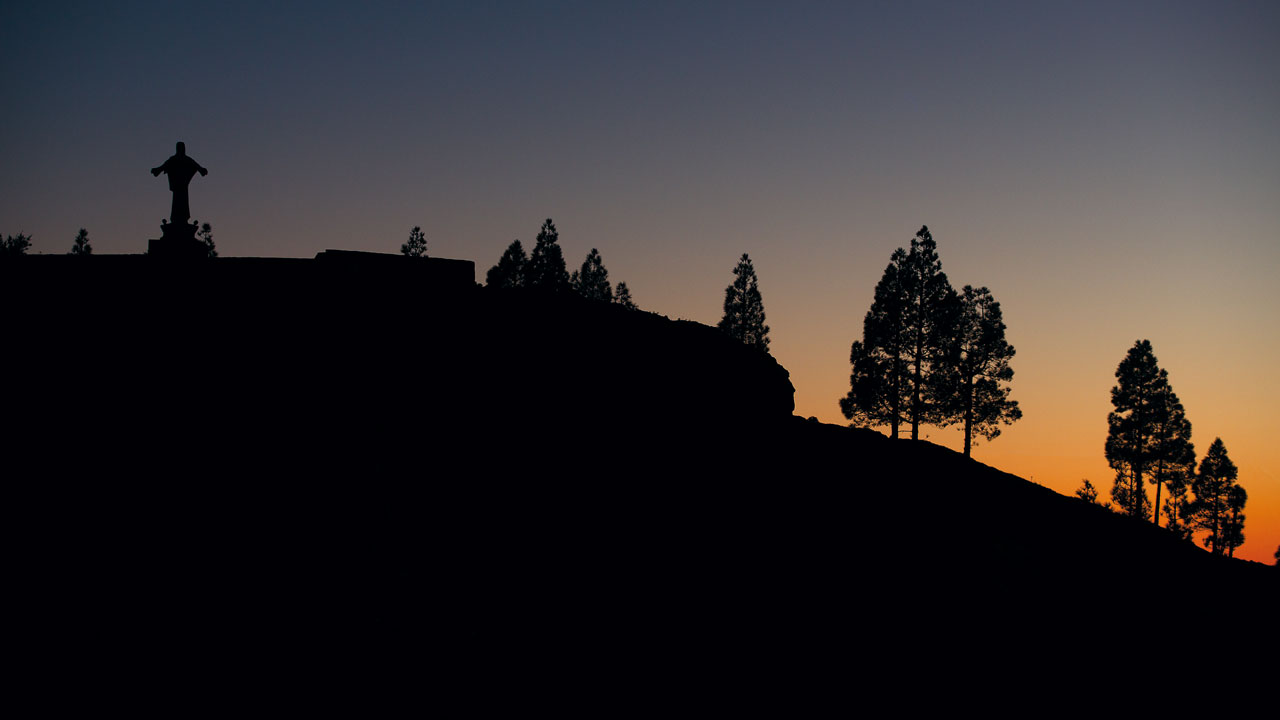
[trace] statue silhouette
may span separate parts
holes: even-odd
[[[188,186],[191,179],[198,171],[201,176],[206,176],[209,172],[186,153],[184,142],[177,142],[175,154],[166,160],[161,166],[151,169],[152,176],[158,176],[162,171],[168,175],[169,187],[173,194],[170,222],[176,224],[185,224],[190,217]]]

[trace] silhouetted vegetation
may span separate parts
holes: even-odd
[[[426,257],[427,253],[427,241],[420,227],[415,225],[411,230],[408,241],[401,246],[400,252],[407,257]]]
[[[597,249],[592,248],[583,263],[580,270],[575,270],[571,276],[570,283],[574,291],[585,298],[610,303],[613,299],[613,291],[608,278],[608,272]]]
[[[515,239],[508,247],[499,260],[497,264],[489,269],[486,275],[486,285],[490,287],[507,288],[520,288],[526,285],[525,277],[528,259],[519,240]]]
[[[1194,476],[1194,458],[1184,472],[1173,472],[1168,474],[1165,480],[1165,484],[1168,489],[1168,495],[1161,509],[1166,518],[1166,528],[1177,537],[1184,540],[1192,540],[1193,527],[1189,524],[1186,516],[1190,501],[1189,494],[1192,480]]]
[[[90,245],[88,234],[86,228],[81,228],[73,241],[73,244],[69,254],[76,255],[88,255],[92,254],[92,248]]]
[[[1181,494],[1183,485],[1194,464],[1194,450],[1190,441],[1191,427],[1182,406],[1168,381],[1168,372],[1158,366],[1149,340],[1137,341],[1116,370],[1117,384],[1111,392],[1114,411],[1108,415],[1109,432],[1105,447],[1106,458],[1117,474],[1112,492],[1113,501],[1126,513],[1146,519],[1159,505],[1160,491],[1164,484],[1171,483],[1172,491]],[[1156,505],[1151,503],[1145,490],[1144,479],[1157,486]],[[1171,508],[1171,524],[1180,525],[1180,512],[1176,506]],[[1159,524],[1157,513],[1152,520]]]
[[[842,414],[859,426],[887,425],[890,429],[890,437],[897,440],[900,424],[905,421],[906,375],[905,348],[906,336],[904,320],[906,303],[898,272],[906,264],[906,251],[899,248],[893,254],[875,290],[875,300],[864,318],[863,341],[852,343],[850,359],[852,370],[850,391],[840,402]]]
[[[213,258],[218,256],[213,237],[212,228],[210,223],[202,223],[196,234],[196,238],[204,247],[208,257]]]
[[[0,257],[11,257],[25,254],[29,248],[31,243],[31,237],[21,233],[15,236],[7,236],[0,244]]]
[[[768,352],[769,339],[767,336],[769,329],[765,322],[765,315],[757,278],[751,261],[745,252],[732,272],[736,280],[725,289],[724,315],[717,327],[736,339],[751,347]]]
[[[526,267],[525,276],[525,286],[553,292],[563,292],[570,289],[569,278],[561,248],[558,244],[558,233],[552,219],[548,218],[543,224],[536,239],[536,243]]]
[[[1097,497],[1098,495],[1097,490],[1088,479],[1084,479],[1082,486],[1075,491],[1075,495],[1080,498],[1091,504],[1098,504]]]
[[[1244,507],[1247,496],[1236,483],[1238,472],[1236,467],[1229,458],[1224,443],[1217,437],[1200,463],[1199,470],[1191,484],[1191,490],[1195,497],[1190,503],[1187,510],[1188,519],[1194,528],[1208,533],[1205,542],[1206,547],[1215,554],[1233,555],[1234,549],[1243,543]]]
[[[1154,399],[1150,456],[1145,463],[1150,473],[1149,481],[1156,486],[1154,522],[1159,526],[1159,514],[1161,507],[1161,492],[1163,487],[1168,487],[1173,504],[1166,501],[1167,526],[1181,535],[1182,514],[1178,507],[1179,499],[1185,497],[1190,479],[1194,473],[1195,453],[1191,438],[1192,429],[1179,398],[1173,391],[1167,379],[1167,372],[1161,368],[1157,395]]]
[[[614,302],[628,309],[635,310],[639,308],[633,301],[628,287],[625,282],[618,282],[614,296]]]
[[[487,271],[485,281],[487,286],[508,289],[534,287],[560,291],[571,290],[582,297],[603,302],[619,304],[629,309],[638,309],[625,282],[619,282],[616,289],[612,287],[598,249],[592,248],[579,269],[567,276],[561,248],[558,244],[558,233],[551,219],[547,219],[538,235],[533,256],[528,258],[518,238],[509,245],[497,263]]]
[[[873,303],[864,320],[862,341],[852,343],[850,391],[839,403],[844,416],[860,426],[888,425],[891,437],[897,439],[901,423],[910,422],[913,439],[918,439],[920,424],[964,425],[964,454],[969,457],[975,434],[992,440],[1000,434],[1000,426],[1021,419],[1021,411],[1006,385],[1014,375],[1009,363],[1015,351],[1006,340],[1001,310],[988,289],[965,286],[963,295],[957,295],[943,272],[930,231],[924,225],[911,241],[910,250],[896,249],[876,289]]]
[[[1244,529],[1245,516],[1243,510],[1247,500],[1247,492],[1238,484],[1232,486],[1228,492],[1227,503],[1229,514],[1224,535],[1228,555],[1233,557],[1235,549],[1243,544],[1245,540]]]
[[[927,227],[923,226],[913,239],[903,267],[899,269],[898,277],[905,300],[903,320],[905,332],[904,358],[909,371],[907,377],[911,398],[908,412],[913,440],[918,439],[920,425],[926,422],[941,424],[948,420],[951,402],[946,380],[948,345],[959,310],[958,299],[941,267],[934,241]]]
[[[966,285],[961,293],[959,318],[953,333],[943,333],[950,347],[944,355],[940,375],[954,374],[947,392],[936,399],[940,401],[950,400],[950,411],[945,414],[946,419],[958,419],[964,430],[964,455],[969,458],[974,432],[989,440],[1000,436],[1000,424],[1009,424],[1021,418],[1022,414],[1017,402],[1009,399],[1011,389],[1002,383],[1010,382],[1014,373],[1008,362],[1016,352],[1005,338],[1005,328],[1000,307],[986,287],[976,289]]]

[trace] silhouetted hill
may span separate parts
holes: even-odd
[[[611,642],[656,646],[677,642],[807,647],[836,642],[899,652],[925,644],[1026,640],[1027,628],[1065,627],[1091,638],[1143,638],[1206,602],[1270,608],[1279,588],[1273,568],[1214,557],[1151,526],[1069,498],[935,446],[795,418],[787,370],[710,327],[569,297],[474,287],[464,267],[410,259],[331,256],[313,261],[233,259],[165,264],[144,257],[34,258],[0,266],[7,335],[6,477],[31,495],[21,533],[23,584],[43,609],[71,614],[88,597],[96,612],[134,629],[179,626],[186,632],[322,632],[389,642],[390,633],[475,648],[526,635],[606,633]]]

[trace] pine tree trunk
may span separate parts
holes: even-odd
[[[1211,551],[1214,555],[1219,554],[1220,539],[1219,532],[1219,512],[1216,506],[1216,497],[1215,499],[1215,506],[1213,510],[1213,520],[1211,530],[1212,533],[1210,538],[1211,542]]]
[[[965,419],[964,442],[964,458],[971,458],[971,445],[973,418],[973,387],[971,378],[966,378],[966,396]]]
[[[1162,461],[1157,465],[1156,480],[1157,493],[1155,498],[1154,513],[1154,522],[1158,528],[1159,526],[1160,502],[1163,471],[1163,463]]]
[[[901,396],[900,392],[901,370],[899,357],[895,356],[893,363],[893,374],[892,391],[893,395],[891,405],[892,411],[892,415],[890,423],[891,429],[891,439],[897,440],[899,435],[900,415],[900,400]]]
[[[918,440],[919,435],[920,413],[920,388],[922,376],[921,364],[917,353],[914,375],[911,425],[912,423],[912,440]]]

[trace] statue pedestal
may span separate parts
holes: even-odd
[[[208,257],[207,247],[195,237],[198,227],[195,223],[161,223],[162,238],[149,240],[147,253],[151,256],[172,259],[204,258]]]

